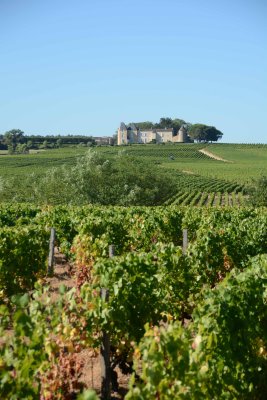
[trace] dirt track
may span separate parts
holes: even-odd
[[[206,155],[211,158],[216,160],[228,163],[232,163],[232,161],[227,160],[220,157],[212,153],[205,149],[202,149],[198,151],[201,152],[201,153]]]

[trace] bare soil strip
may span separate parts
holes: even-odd
[[[182,172],[186,174],[194,175],[196,174],[192,171],[188,170],[182,170]]]
[[[200,153],[204,154],[213,159],[220,161],[229,163],[233,163],[233,161],[230,161],[222,158],[212,153],[206,149],[201,149],[197,151],[202,152]]]

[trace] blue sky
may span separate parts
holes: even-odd
[[[214,126],[224,133],[223,142],[247,142],[267,143],[267,0],[134,0],[0,0],[0,133],[15,128],[22,129],[27,134],[82,134],[98,136],[114,134],[120,122],[158,121],[162,117],[180,118],[192,123],[203,123]]]

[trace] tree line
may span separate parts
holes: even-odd
[[[54,135],[46,136],[36,135],[25,136],[23,131],[19,129],[13,129],[6,132],[2,135],[0,135],[0,150],[8,150],[8,154],[20,154],[27,153],[31,149],[41,149],[58,148],[68,146],[73,146],[77,145],[86,146],[90,147],[95,145],[96,143],[95,139],[91,136],[87,136],[71,135],[63,136],[59,135],[53,136]]]
[[[157,124],[150,121],[140,122],[134,123],[140,130],[159,129],[173,129],[174,135],[177,135],[180,128],[183,126],[187,132],[188,136],[192,141],[203,142],[212,142],[217,141],[223,137],[223,133],[217,129],[213,126],[198,123],[194,124],[187,122],[182,119],[176,118],[175,119],[169,118],[160,118],[160,120]]]

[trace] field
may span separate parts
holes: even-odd
[[[112,147],[104,146],[93,149],[106,157],[111,158],[120,153],[125,153],[137,159],[142,159],[148,161],[152,168],[155,163],[175,178],[177,186],[177,193],[166,201],[166,204],[208,206],[242,205],[246,203],[248,190],[252,181],[267,173],[267,145],[206,144],[167,144],[165,145],[136,145],[120,147]],[[14,179],[14,184],[9,198],[12,200],[12,193],[19,189],[23,179],[34,172],[38,178],[51,168],[62,166],[71,167],[88,151],[86,147],[70,147],[58,149],[48,150],[26,155],[0,155],[0,177],[7,180]],[[215,156],[221,157],[224,161],[214,159],[202,153],[203,148],[207,150]]]
[[[75,148],[68,147],[70,148],[47,150],[40,150],[33,154],[17,155],[0,154],[0,176],[7,178],[20,176],[21,177],[25,176],[34,172],[41,175],[48,169],[53,167],[57,167],[63,165],[71,165],[76,162],[77,158],[83,155],[87,149],[83,147]]]

